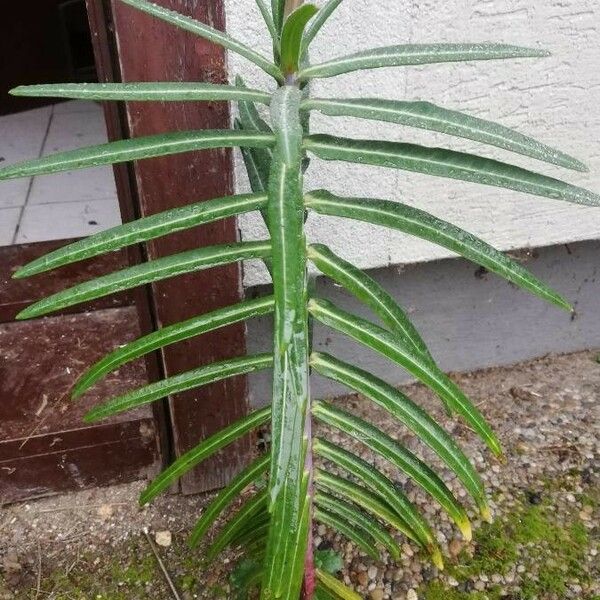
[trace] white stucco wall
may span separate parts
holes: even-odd
[[[590,166],[589,175],[572,172],[480,145],[418,130],[354,119],[328,118],[315,114],[312,129],[352,137],[377,137],[450,147],[504,159],[600,192],[600,2],[591,0],[345,0],[311,47],[313,63],[373,46],[412,42],[459,42],[492,41],[547,48],[554,54],[550,58],[439,65],[377,70],[316,82],[313,95],[349,97],[366,96],[429,101],[511,126],[576,156]],[[494,188],[387,169],[313,160],[306,178],[306,189],[324,187],[336,193],[396,199],[410,203],[472,231],[503,250],[550,245],[600,237],[600,209],[591,209]],[[307,232],[312,240],[325,242],[364,269],[419,262],[450,256],[449,252],[422,241],[360,223],[310,216]],[[268,55],[269,39],[253,0],[226,0],[228,32]],[[255,66],[234,55],[229,56],[230,74],[242,74],[249,85],[262,87],[271,85]],[[253,239],[264,234],[258,217],[250,214],[239,220],[243,239]],[[248,265],[244,281],[248,286],[268,281],[259,265]],[[238,156],[235,181],[239,192],[249,190],[242,164]]]

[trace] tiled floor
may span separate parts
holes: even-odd
[[[0,245],[5,245],[84,236],[120,223],[120,217],[115,186],[111,168],[101,167],[26,179],[0,182]],[[106,142],[106,133],[101,108],[93,102],[73,101],[43,108],[0,117],[0,156],[4,165],[61,151]]]

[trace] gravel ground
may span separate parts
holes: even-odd
[[[464,424],[445,416],[438,401],[419,384],[402,389],[433,413],[457,439],[477,466],[487,486],[495,516],[494,524],[481,524],[473,513],[474,541],[466,545],[446,517],[426,497],[381,461],[368,454],[357,442],[348,445],[400,482],[436,528],[446,559],[446,569],[440,573],[412,545],[401,539],[402,560],[394,565],[385,554],[379,562],[360,553],[350,544],[321,525],[315,529],[315,544],[340,554],[344,567],[339,575],[366,599],[419,600],[493,600],[500,598],[519,600],[578,598],[600,600],[599,520],[600,512],[600,367],[593,352],[567,355],[550,356],[508,368],[498,368],[453,376],[488,418],[504,445],[509,462],[503,465],[493,460]],[[150,507],[138,510],[136,497],[143,486],[142,482],[105,489],[96,489],[6,507],[0,510],[0,553],[3,577],[0,581],[0,599],[174,599],[152,549],[159,555],[182,598],[233,598],[227,576],[235,557],[229,555],[208,569],[202,563],[202,550],[191,552],[186,547],[186,534],[210,497],[163,496]],[[356,395],[335,400],[340,406],[373,422],[434,463],[459,498],[466,494],[449,473],[401,427],[394,427],[386,413]],[[330,440],[336,433],[321,430]]]

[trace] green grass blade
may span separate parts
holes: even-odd
[[[273,360],[271,353],[253,355],[224,360],[173,376],[128,392],[90,410],[84,417],[84,421],[89,423],[141,406],[177,393],[235,376],[249,373],[271,367]]]
[[[324,590],[326,594],[328,594],[327,598],[332,596],[341,600],[361,600],[360,596],[349,588],[343,583],[324,571],[317,569],[316,574],[318,582],[318,586]]]
[[[308,25],[303,38],[301,50],[301,56],[305,55],[310,44],[332,14],[339,5],[341,4],[342,0],[327,0],[327,1]]]
[[[588,171],[587,167],[578,160],[507,127],[460,112],[442,108],[428,102],[395,101],[372,98],[359,99],[309,98],[302,103],[302,109],[307,111],[316,110],[330,116],[347,116],[387,122],[439,132],[453,136],[467,139],[493,146],[552,164],[583,172]]]
[[[0,169],[0,180],[49,174],[64,171],[144,159],[206,149],[243,146],[266,147],[273,144],[273,136],[268,134],[222,130],[199,130],[193,131],[167,133],[117,141],[59,153],[7,166]]]
[[[301,5],[287,17],[283,26],[281,38],[281,65],[285,77],[297,72],[299,66],[300,50],[304,31],[307,24],[318,11],[318,9],[314,4],[309,3]]]
[[[63,98],[102,101],[156,101],[160,102],[179,101],[235,101],[244,100],[266,104],[270,104],[270,94],[261,91],[229,85],[194,82],[131,82],[127,83],[87,83],[79,84],[71,83],[30,85],[14,87],[9,93],[14,96],[33,97]]]
[[[318,506],[335,515],[344,522],[352,529],[366,532],[365,533],[387,550],[394,561],[400,560],[400,549],[398,545],[390,534],[382,528],[380,524],[374,519],[360,510],[336,497],[321,491],[317,491],[315,495],[315,501]]]
[[[118,348],[104,357],[93,365],[77,380],[72,393],[73,398],[79,397],[100,379],[125,364],[158,349],[195,336],[254,317],[272,312],[274,304],[272,295],[246,301],[230,306],[224,307],[160,329]]]
[[[305,204],[319,213],[355,219],[382,226],[390,227],[426,240],[448,249],[479,265],[503,277],[507,280],[562,309],[570,311],[572,307],[568,302],[518,263],[480,239],[456,226],[419,209],[397,202],[356,198],[341,198],[324,191],[310,192],[305,198]]]
[[[233,501],[237,499],[244,489],[252,484],[267,471],[270,460],[270,454],[262,456],[254,461],[237,475],[230,482],[204,510],[200,518],[197,522],[190,536],[190,546],[195,547],[220,515]]]
[[[467,540],[471,540],[471,527],[465,510],[450,491],[445,484],[431,468],[412,453],[392,438],[373,425],[328,403],[314,402],[312,411],[316,418],[356,439],[387,460],[410,477],[441,505],[454,521]]]
[[[174,11],[144,0],[119,0],[122,2],[179,28],[199,36],[238,54],[252,62],[278,81],[282,81],[281,72],[277,66],[245,44],[220,31],[201,22]]]
[[[361,486],[352,481],[333,474],[321,469],[315,469],[315,482],[317,490],[326,490],[342,497],[356,504],[388,525],[403,533],[408,538],[419,544],[417,536],[408,525],[380,496],[371,490]]]
[[[271,414],[271,407],[266,407],[252,413],[204,440],[197,446],[180,457],[147,486],[140,496],[140,504],[144,505],[170,486],[173,482],[207,458],[250,431],[268,422]]]
[[[47,297],[27,307],[16,316],[17,320],[37,317],[81,303],[89,301],[114,293],[179,275],[247,259],[269,257],[271,245],[267,242],[242,242],[230,244],[200,248],[161,258],[124,269],[77,285]]]
[[[315,454],[334,463],[362,481],[365,485],[380,494],[385,500],[409,526],[417,537],[418,543],[428,550],[437,565],[441,559],[441,555],[432,530],[416,508],[408,499],[404,493],[391,481],[370,464],[346,450],[321,438],[314,438],[313,447]]]
[[[338,57],[327,62],[310,66],[302,70],[298,75],[301,80],[330,77],[359,70],[389,67],[443,63],[503,59],[530,58],[550,56],[547,51],[500,44],[418,44],[398,45],[378,48]]]
[[[356,544],[362,551],[376,561],[380,559],[376,546],[376,540],[366,531],[362,528],[357,526],[356,523],[350,523],[345,519],[328,510],[320,504],[316,504],[313,510],[314,520],[326,525],[340,533],[345,537]]]
[[[509,189],[553,199],[566,201],[589,206],[600,206],[600,195],[565,182],[512,165],[491,159],[443,148],[427,147],[408,143],[340,138],[327,135],[314,135],[306,138],[305,148],[324,160],[338,160],[356,163],[393,168]]]
[[[299,597],[308,538],[303,532],[308,530],[310,498],[306,494],[305,470],[307,425],[309,421],[308,340],[307,286],[301,166],[301,150],[302,130],[299,121],[300,90],[287,85],[276,92],[271,103],[272,122],[277,136],[269,185],[268,219],[272,240],[271,264],[275,299],[272,437],[272,459],[269,482],[271,521],[265,564],[262,598]]]
[[[408,340],[415,350],[428,360],[433,360],[424,341],[406,314],[386,290],[364,272],[333,253],[327,246],[320,244],[311,244],[308,249],[308,257],[321,272],[342,286],[372,309],[375,314],[395,333],[402,339]]]
[[[210,562],[235,539],[238,534],[248,527],[254,529],[255,521],[259,513],[265,511],[268,504],[268,494],[266,489],[258,492],[243,504],[239,511],[226,523],[209,548],[206,554],[206,561]]]
[[[430,362],[426,362],[409,348],[399,343],[393,335],[376,325],[339,309],[329,302],[319,299],[310,299],[309,310],[313,317],[324,324],[348,336],[400,365],[435,392],[453,410],[462,416],[465,420],[479,435],[496,456],[502,456],[501,446],[497,438],[479,411],[456,385],[446,375]]]
[[[365,371],[341,361],[327,354],[313,352],[311,356],[311,366],[320,374],[340,383],[365,396],[383,408],[400,421],[424,443],[432,449],[457,476],[477,504],[484,518],[489,519],[489,509],[482,481],[474,467],[450,435],[425,411],[397,389]]]
[[[113,251],[138,243],[144,242],[196,226],[250,211],[263,209],[267,202],[267,194],[250,194],[248,195],[230,196],[196,203],[172,209],[105,230],[40,257],[17,270],[12,277],[23,278]]]

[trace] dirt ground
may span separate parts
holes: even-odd
[[[459,419],[447,419],[435,398],[418,384],[402,388],[415,400],[428,408],[455,436],[484,477],[496,516],[494,525],[482,525],[474,515],[475,541],[465,545],[442,513],[389,466],[371,456],[352,441],[350,446],[401,482],[439,532],[438,537],[446,556],[446,569],[440,573],[401,538],[402,560],[393,565],[386,554],[380,562],[364,556],[342,538],[321,526],[314,530],[318,547],[338,553],[344,566],[339,575],[365,599],[484,600],[561,600],[565,598],[600,599],[600,571],[598,553],[600,538],[600,368],[595,351],[561,356],[550,356],[515,366],[453,376],[490,421],[507,450],[507,465],[496,463]],[[165,495],[143,510],[136,505],[143,482],[110,488],[89,490],[0,508],[0,600],[85,599],[113,599],[234,598],[228,576],[234,556],[222,557],[215,566],[203,564],[202,550],[188,550],[185,537],[211,496],[186,497]],[[343,407],[369,419],[430,460],[431,456],[385,413],[357,395],[335,400]],[[466,494],[441,465],[439,471],[460,498]],[[169,588],[169,578],[177,591]],[[169,577],[161,569],[159,558]]]

